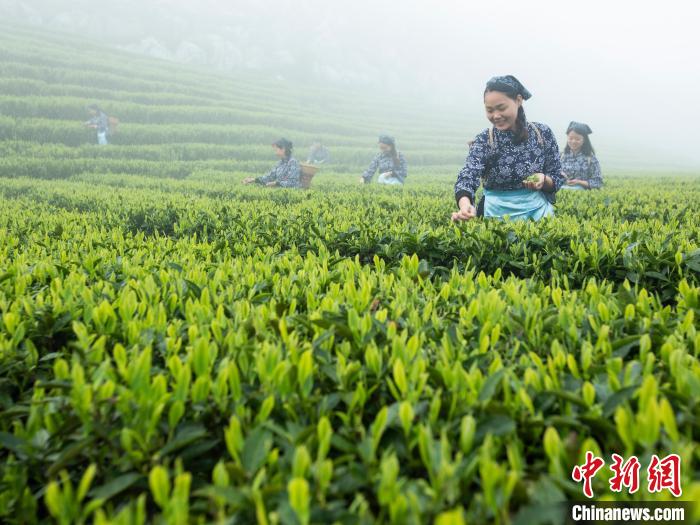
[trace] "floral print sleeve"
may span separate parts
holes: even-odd
[[[603,186],[603,182],[600,164],[598,160],[594,155],[591,159],[591,164],[589,172],[589,178],[588,180],[590,189],[599,189]]]
[[[464,166],[459,173],[455,187],[455,197],[458,204],[462,197],[467,196],[470,200],[474,205],[475,195],[481,183],[481,179],[484,174],[486,167],[486,160],[488,156],[489,145],[488,144],[488,130],[485,130],[477,136],[471,146]]]
[[[256,178],[255,181],[259,184],[264,185],[275,181],[280,187],[291,188],[296,188],[300,187],[301,179],[301,169],[297,160],[293,158],[279,160],[279,162],[267,175]]]
[[[558,144],[552,130],[547,126],[543,124],[532,124],[537,126],[540,130],[544,144],[544,156],[543,173],[551,178],[554,184],[554,188],[550,193],[556,193],[562,187],[565,182],[565,178],[562,174],[562,170]]]
[[[362,176],[365,182],[369,182],[372,178],[377,170],[379,166],[379,162],[382,155],[378,154],[372,161],[367,169]]]
[[[291,188],[296,188],[300,187],[301,173],[301,169],[297,159],[291,158],[286,164],[285,168],[279,175],[278,180],[278,184],[280,187]]]

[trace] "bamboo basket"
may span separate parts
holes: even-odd
[[[317,172],[319,168],[315,165],[304,163],[300,163],[301,169],[301,187],[306,189],[310,188],[311,181]]]

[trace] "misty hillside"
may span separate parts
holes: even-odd
[[[516,5],[502,14],[487,3],[419,2],[408,4],[362,0],[329,3],[318,0],[237,1],[135,0],[102,3],[85,0],[0,0],[0,21],[10,27],[28,27],[44,35],[61,34],[82,39],[81,49],[106,47],[136,55],[235,76],[257,75],[268,80],[327,86],[364,97],[405,99],[401,105],[431,104],[443,112],[459,113],[461,132],[472,136],[486,126],[480,94],[486,80],[496,74],[515,74],[534,93],[526,108],[529,119],[551,125],[561,143],[570,120],[586,122],[593,127],[596,152],[605,169],[696,170],[700,161],[693,143],[695,117],[689,115],[684,101],[693,97],[692,87],[698,83],[698,72],[686,65],[694,61],[692,50],[698,48],[698,36],[689,17],[679,19],[670,5],[661,13],[644,5],[635,10],[594,0],[571,17],[555,1],[545,0]],[[667,80],[680,77],[686,79],[674,88],[675,96],[667,96]],[[674,129],[673,140],[659,139],[659,131]],[[124,55],[108,54],[96,59],[105,63],[108,57]],[[649,75],[650,64],[659,68],[657,74]],[[620,104],[630,109],[620,113]]]
[[[225,72],[244,70],[272,72],[281,78],[296,79],[310,78],[339,85],[350,84],[355,86],[386,89],[387,85],[404,90],[418,87],[415,81],[410,87],[400,81],[402,66],[399,60],[390,72],[369,60],[365,40],[359,33],[351,49],[341,45],[339,34],[352,39],[352,29],[346,17],[339,17],[331,4],[321,7],[305,1],[292,3],[272,10],[263,3],[247,0],[240,0],[230,5],[210,0],[195,3],[179,1],[147,3],[128,0],[105,5],[81,0],[70,2],[50,0],[0,0],[0,20],[33,26],[44,31],[59,31],[91,38],[105,45],[160,59],[209,67]],[[289,22],[291,16],[304,21],[304,27],[291,30]]]
[[[315,138],[321,138],[332,151],[331,171],[360,173],[376,152],[376,136],[383,131],[397,135],[399,149],[405,153],[415,174],[424,168],[453,175],[463,162],[468,137],[461,119],[400,100],[375,99],[346,90],[317,89],[312,85],[269,79],[260,74],[215,75],[189,66],[180,66],[88,44],[79,39],[33,31],[3,26],[0,41],[0,140],[5,141],[2,174],[71,175],[84,170],[183,176],[197,170],[235,171],[260,174],[274,162],[269,143],[283,135],[297,144],[297,156],[304,161],[307,149]],[[95,134],[81,125],[87,118],[86,105],[93,103],[100,104],[106,113],[120,120],[119,129],[110,142],[119,147],[94,148]]]

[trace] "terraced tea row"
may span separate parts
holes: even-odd
[[[700,275],[700,224],[696,210],[700,196],[694,200],[686,191],[684,206],[679,205],[680,194],[668,191],[664,199],[643,191],[632,192],[633,181],[623,183],[619,189],[596,195],[564,195],[558,210],[560,218],[540,224],[476,222],[458,228],[447,222],[451,205],[442,186],[430,193],[425,186],[416,191],[376,192],[366,188],[351,190],[349,182],[344,186],[332,181],[323,195],[285,192],[273,195],[268,191],[234,186],[229,182],[209,183],[164,181],[156,184],[144,178],[131,180],[142,184],[139,190],[115,176],[109,191],[99,192],[93,185],[97,178],[93,177],[83,182],[43,182],[28,180],[0,182],[0,193],[8,203],[16,199],[19,209],[60,209],[88,214],[105,227],[126,231],[168,235],[178,238],[195,236],[241,255],[266,245],[280,251],[296,249],[303,253],[326,249],[341,256],[371,262],[376,255],[392,264],[413,253],[424,261],[426,275],[446,273],[455,264],[491,274],[499,269],[506,274],[549,280],[553,276],[569,280],[571,286],[578,287],[588,276],[619,283],[626,279],[657,291],[665,302],[673,295],[681,278],[696,283]]]

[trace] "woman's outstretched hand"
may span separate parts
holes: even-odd
[[[460,199],[459,206],[459,211],[452,213],[451,217],[453,222],[469,220],[476,217],[476,211],[475,207],[471,204],[470,200],[466,196]]]

